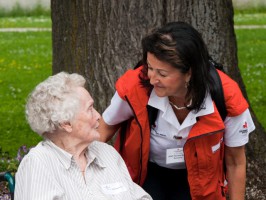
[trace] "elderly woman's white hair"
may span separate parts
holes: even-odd
[[[83,76],[73,73],[74,74],[69,74],[65,72],[61,72],[57,74],[52,76],[51,76],[44,81],[37,85],[35,89],[31,93],[28,98],[26,106],[26,117],[31,128],[40,135],[50,132],[50,133],[57,129],[61,123],[66,122],[71,122],[78,108],[79,104],[79,99],[74,90],[78,87],[84,87],[86,81]]]

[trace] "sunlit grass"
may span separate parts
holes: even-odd
[[[16,6],[15,4],[11,10],[8,10],[1,7],[0,10],[0,17],[17,17],[34,16],[49,16],[51,15],[51,11],[50,8],[47,8],[43,7],[40,3],[36,3],[35,1],[35,5],[33,8],[29,9],[22,8],[17,2]]]
[[[41,16],[35,17],[31,16],[27,17],[26,16],[24,17],[1,17],[0,20],[0,28],[16,28],[27,27],[46,28],[50,28],[51,26],[51,18],[48,16]]]
[[[234,21],[235,25],[266,25],[266,9],[264,13],[258,13],[254,14],[250,13],[239,13],[234,16]]]
[[[20,146],[24,144],[28,146],[31,146],[37,143],[40,139],[37,134],[32,132],[26,122],[24,114],[24,108],[26,97],[36,84],[43,80],[51,74],[51,61],[52,57],[51,48],[51,32],[30,32],[24,33],[14,32],[2,33],[0,31],[0,98],[1,102],[0,113],[1,128],[0,141],[0,145],[3,151],[7,151],[14,156]]]
[[[266,86],[266,58],[265,54],[266,50],[266,29],[254,29],[250,30],[244,29],[236,30],[237,39],[238,43],[238,51],[239,65],[241,72],[242,77],[243,77],[248,96],[252,107],[255,113],[262,125],[266,128],[266,94],[265,90]]]

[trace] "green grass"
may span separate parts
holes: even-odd
[[[26,98],[29,93],[34,87],[38,83],[48,77],[52,73],[51,66],[52,54],[51,49],[51,32],[29,32],[25,33],[15,32],[0,32],[0,98],[1,102],[0,115],[1,126],[0,145],[3,151],[7,151],[14,157],[19,147],[24,144],[29,147],[36,144],[41,139],[37,134],[32,132],[26,122],[24,114],[24,106]]]
[[[50,17],[42,15],[42,16],[35,17],[31,16],[15,17],[6,16],[4,17],[0,17],[0,28],[16,28],[25,27],[44,28],[51,28],[51,21]]]
[[[49,8],[45,8],[40,4],[36,4],[36,6],[31,9],[26,9],[22,8],[19,4],[16,4],[11,10],[7,10],[3,8],[0,8],[0,17],[18,17],[33,16],[37,17],[42,16],[50,16],[51,14],[51,10]]]
[[[266,58],[265,54],[266,50],[266,29],[235,29],[236,33],[238,46],[238,52],[239,66],[245,85],[249,100],[252,108],[261,124],[266,128],[266,95],[265,91],[266,83],[265,84],[266,76]],[[236,10],[235,11],[234,21],[235,25],[266,25],[266,8],[262,6],[260,7],[252,8],[248,9]]]
[[[239,13],[234,16],[234,21],[235,25],[266,25],[266,11],[263,13],[252,13],[254,14],[250,13]]]
[[[234,9],[234,13],[235,15],[242,14],[250,14],[265,13],[266,11],[266,4],[264,5],[259,5],[259,4],[255,6],[241,7],[235,7]]]
[[[238,44],[238,53],[239,65],[241,72],[242,77],[243,77],[246,88],[251,105],[259,120],[265,129],[266,127],[266,94],[265,90],[266,86],[266,58],[265,54],[266,50],[266,29],[253,29],[249,30],[243,29],[237,29],[236,32]]]
[[[37,144],[41,139],[36,133],[32,132],[26,122],[24,114],[24,105],[28,94],[37,84],[52,74],[51,64],[52,60],[51,32],[47,31],[42,32],[0,32],[0,102],[1,100],[0,115],[1,130],[0,139],[0,147],[2,147],[2,151],[8,151],[13,158],[16,155],[18,148],[23,145],[29,147]],[[236,31],[238,46],[239,65],[246,87],[249,99],[254,110],[258,118],[264,127],[266,127],[266,117],[265,108],[266,102],[265,85],[264,81],[266,76],[266,58],[265,54],[266,50],[266,29],[257,29],[247,30],[237,29]],[[45,15],[30,17],[13,15],[12,17],[6,16],[0,17],[0,28],[19,27],[32,27],[51,28],[51,21],[50,16]],[[255,14],[251,14],[247,12],[239,12],[235,17],[235,25],[262,24],[266,25],[266,12],[259,12]]]

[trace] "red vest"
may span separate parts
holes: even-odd
[[[188,179],[191,195],[193,200],[226,200],[222,194],[224,186],[225,176],[223,168],[224,164],[224,143],[223,139],[224,131],[224,124],[214,104],[214,113],[200,117],[198,122],[194,124],[188,136],[187,141],[184,146],[184,155],[188,173]],[[120,145],[121,133],[119,133],[115,143],[115,147],[119,152],[125,161],[133,181],[141,185],[144,183],[147,172],[147,165],[149,157],[150,141],[150,130],[147,110],[146,106],[149,98],[147,94],[147,90],[140,85],[139,75],[141,67],[137,69],[128,71],[116,82],[116,89],[120,97],[128,102],[134,113],[134,118],[128,120],[125,133],[123,133],[125,137],[122,148]],[[228,116],[237,116],[247,109],[248,105],[241,92],[237,84],[225,74],[219,71],[223,87]]]

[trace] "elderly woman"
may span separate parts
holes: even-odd
[[[32,129],[45,139],[41,142],[26,155],[22,161],[16,174],[15,200],[51,200],[55,199],[66,200],[88,200],[109,199],[122,200],[152,199],[147,193],[132,181],[125,164],[121,157],[112,146],[98,141],[99,137],[98,129],[100,116],[93,106],[94,101],[90,95],[84,87],[85,80],[81,75],[62,72],[58,74],[50,77],[46,80],[38,85],[30,95],[26,107],[26,117]]]

